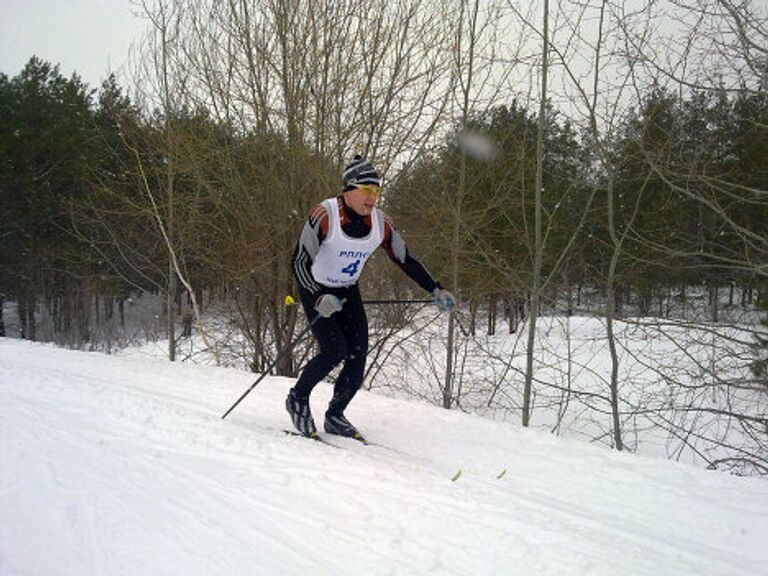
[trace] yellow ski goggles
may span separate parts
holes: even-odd
[[[367,195],[372,196],[379,196],[381,192],[381,187],[376,185],[370,184],[366,184],[364,185],[356,185],[355,189],[360,191]]]

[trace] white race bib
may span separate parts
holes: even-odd
[[[352,238],[345,235],[341,227],[341,220],[339,212],[338,200],[334,198],[323,201],[329,219],[328,234],[321,244],[312,265],[311,271],[315,280],[326,287],[339,287],[350,286],[356,283],[359,279],[366,262],[383,241],[384,226],[382,214],[374,207],[371,216],[372,227],[370,233],[365,238]]]

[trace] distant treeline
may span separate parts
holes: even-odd
[[[290,259],[305,213],[318,200],[338,192],[339,164],[279,130],[244,130],[213,118],[206,109],[177,108],[172,117],[134,103],[112,77],[94,91],[76,77],[63,78],[57,67],[33,57],[17,77],[0,76],[0,291],[4,299],[16,302],[24,337],[36,339],[34,310],[48,310],[58,331],[88,331],[93,297],[106,299],[100,310],[110,318],[134,290],[165,293],[171,283],[178,303],[183,286],[175,282],[169,253],[194,291],[234,288],[256,335],[269,325],[282,333],[292,327],[295,315],[282,309],[283,296],[293,292]],[[546,229],[543,252],[544,300],[568,310],[590,307],[580,302],[580,289],[599,290],[613,265],[619,313],[625,300],[640,314],[663,314],[672,292],[685,294],[686,287],[704,285],[710,292],[714,321],[725,289],[734,304],[749,305],[764,283],[768,236],[768,98],[765,94],[694,92],[682,98],[656,87],[641,96],[612,135],[609,151],[598,151],[587,130],[580,130],[550,106],[545,130],[542,204]],[[383,203],[417,255],[442,279],[451,276],[453,220],[459,214],[458,284],[462,301],[496,314],[496,308],[523,316],[531,278],[537,115],[515,100],[473,113],[461,130],[489,138],[496,153],[478,158],[457,145],[456,131],[444,133],[441,144],[399,169],[391,168]],[[372,273],[367,282],[384,297],[402,289],[386,270]],[[616,258],[606,216],[609,188],[614,194],[613,217],[622,247]],[[598,154],[610,155],[612,172],[607,173]],[[464,181],[461,197],[456,194],[458,180]]]

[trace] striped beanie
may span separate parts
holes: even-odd
[[[364,158],[357,154],[351,163],[345,167],[342,178],[343,190],[345,192],[354,188],[358,185],[374,185],[381,186],[381,180],[375,168]]]

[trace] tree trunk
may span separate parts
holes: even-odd
[[[171,262],[168,270],[169,276],[167,289],[166,312],[166,329],[168,340],[168,357],[171,362],[176,361],[176,345],[175,330],[176,312],[174,295],[176,290],[176,275]]]
[[[529,314],[528,334],[526,356],[526,364],[522,416],[522,424],[526,427],[530,425],[532,406],[532,388],[534,365],[534,353],[536,326],[540,305],[540,292],[542,261],[542,208],[543,186],[544,134],[546,123],[546,115],[549,39],[549,0],[544,0],[542,51],[541,91],[537,132],[535,190],[535,211],[533,269],[533,282],[531,288],[531,306]]]
[[[488,315],[488,328],[487,333],[490,337],[496,334],[497,312],[497,299],[495,295],[489,296]]]
[[[23,337],[31,341],[36,341],[36,323],[35,316],[36,300],[34,295],[25,301],[24,313],[25,319],[24,323],[25,333]]]
[[[650,315],[651,304],[652,298],[652,287],[645,287],[637,291],[639,311],[639,314],[642,318]]]
[[[192,334],[193,314],[191,310],[186,310],[182,317],[182,331],[181,338],[190,338]]]
[[[606,318],[607,336],[611,360],[610,395],[614,445],[617,450],[623,450],[623,443],[620,424],[619,409],[619,360],[614,331],[614,320],[620,300],[616,283],[616,270],[622,245],[622,241],[618,236],[615,225],[614,204],[614,182],[611,175],[607,187],[607,205],[608,231],[613,244],[613,252],[606,284]]]
[[[607,316],[607,335],[611,360],[611,375],[610,384],[611,404],[614,444],[616,449],[621,451],[624,447],[622,438],[619,413],[619,385],[618,380],[619,362],[614,332],[613,319],[609,312]]]
[[[58,334],[60,331],[59,299],[60,297],[56,296],[48,299],[48,313],[51,319],[52,329],[54,334]]]
[[[74,290],[70,289],[61,297],[62,321],[62,326],[61,333],[66,337],[72,336],[73,301],[74,297]]]
[[[175,330],[176,316],[174,307],[177,288],[177,279],[173,253],[176,234],[175,215],[175,157],[174,134],[172,123],[174,108],[171,104],[169,78],[169,53],[168,24],[167,17],[163,8],[159,29],[161,36],[161,43],[162,58],[160,70],[163,94],[164,128],[165,150],[163,151],[166,163],[166,211],[167,217],[165,238],[169,254],[168,261],[168,274],[166,290],[166,329],[168,341],[168,357],[171,362],[176,361],[176,345]],[[161,218],[159,212],[155,215],[162,226]]]
[[[454,294],[458,294],[459,258],[461,243],[462,206],[466,190],[467,168],[467,156],[466,149],[462,146],[460,155],[459,178],[455,200],[453,220],[453,231],[451,241],[451,288]],[[465,128],[469,119],[470,109],[470,96],[474,71],[474,51],[476,39],[476,32],[477,18],[479,11],[479,0],[475,0],[469,33],[469,49],[467,65],[467,78],[461,81],[463,99],[461,125]],[[446,366],[444,379],[442,404],[444,408],[451,409],[453,402],[455,311],[449,312],[448,331],[446,346]],[[463,34],[464,16],[464,3],[462,2],[460,10],[460,16],[458,33],[460,46]],[[457,60],[462,61],[463,53],[457,53]]]
[[[558,414],[556,423],[552,431],[559,435],[563,420],[568,410],[570,404],[571,396],[573,373],[573,351],[571,333],[571,322],[569,317],[566,321],[566,327],[565,331],[567,356],[566,389],[561,392],[560,402],[558,410]]]
[[[711,317],[713,322],[719,322],[719,286],[716,284],[711,284],[709,290],[709,296],[711,313]]]
[[[19,321],[19,325],[20,335],[21,339],[27,339],[27,317],[26,308],[27,304],[23,297],[19,297],[17,303],[17,314]]]
[[[78,344],[82,344],[90,341],[90,314],[91,304],[89,295],[82,290],[78,290],[77,295],[77,310]]]
[[[114,297],[110,296],[104,298],[104,310],[105,320],[111,320],[114,314]]]
[[[612,294],[609,298],[612,301],[610,305],[613,307],[613,317],[624,317],[623,304],[623,299],[622,297],[623,291],[621,286],[611,286]]]
[[[171,147],[170,124],[166,118],[166,135],[168,148],[166,152],[168,158],[166,178],[167,196],[167,238],[169,255],[168,264],[168,273],[166,307],[166,329],[168,340],[168,359],[173,363],[176,359],[176,337],[175,333],[176,315],[176,309],[175,304],[177,288],[177,278],[172,251],[175,234],[174,199],[174,187],[175,181]]]
[[[125,329],[125,299],[121,298],[118,303],[118,307],[120,319],[120,322],[121,328]]]
[[[524,322],[526,317],[525,311],[526,303],[526,299],[512,294],[510,302],[510,313],[509,330],[510,334],[515,333],[522,322]]]

